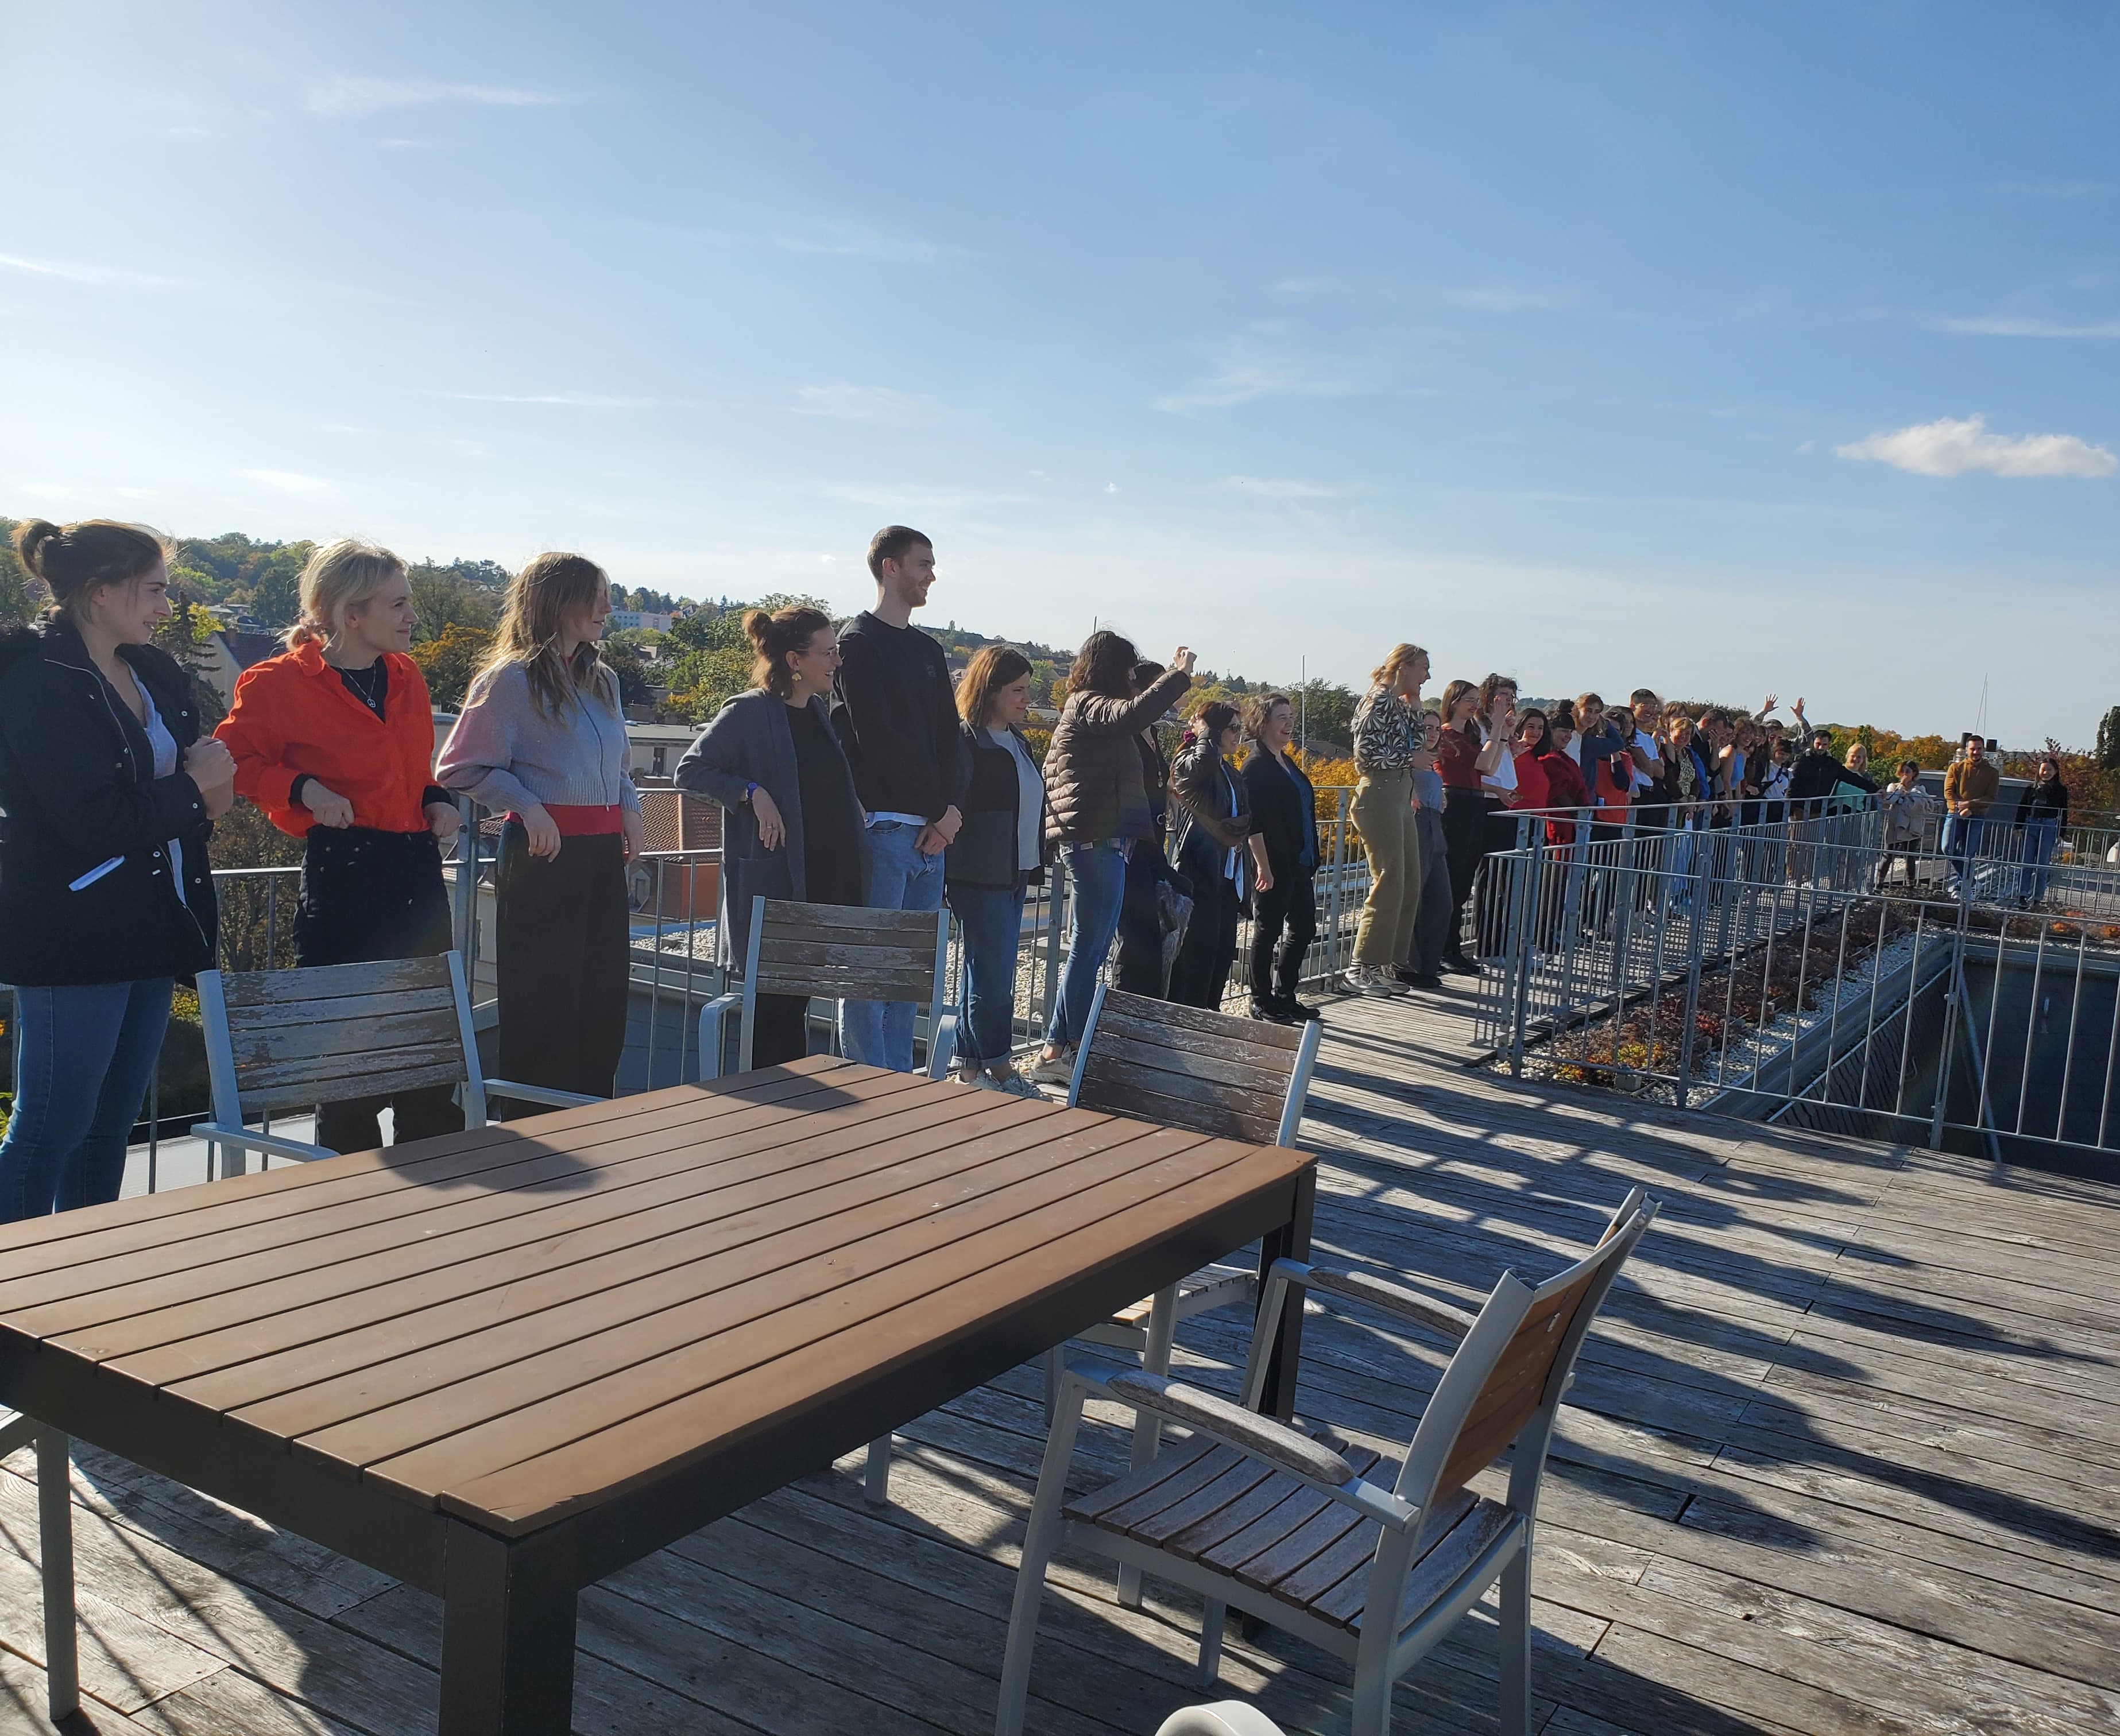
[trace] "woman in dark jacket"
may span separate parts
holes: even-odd
[[[1251,1017],[1290,1023],[1320,1015],[1295,999],[1304,957],[1317,931],[1313,879],[1319,856],[1314,788],[1301,766],[1289,754],[1294,708],[1289,696],[1276,693],[1253,699],[1246,707],[1245,729],[1255,745],[1242,768],[1255,839],[1264,853],[1267,870],[1256,892],[1250,958]]]
[[[1195,655],[1183,646],[1174,653],[1170,671],[1143,693],[1134,694],[1131,674],[1138,657],[1132,643],[1117,633],[1100,629],[1086,640],[1068,675],[1069,693],[1052,738],[1044,765],[1048,802],[1047,837],[1065,856],[1072,888],[1067,964],[1048,1023],[1046,1044],[1030,1075],[1034,1081],[1066,1084],[1071,1076],[1070,1053],[1081,1039],[1118,919],[1127,853],[1151,825],[1137,736],[1161,715],[1189,688]]]
[[[1020,726],[1029,711],[1031,664],[1020,652],[1007,645],[988,645],[974,655],[955,691],[971,771],[961,826],[945,853],[946,895],[962,932],[964,948],[955,1058],[960,1083],[1021,1096],[1036,1096],[1035,1088],[1013,1070],[1014,989],[1026,889],[1044,875],[1044,784]]]
[[[2051,863],[2060,833],[2068,825],[2069,792],[2062,778],[2057,747],[2041,755],[2036,765],[2037,777],[2022,796],[2014,819],[2021,831],[2021,870],[2018,896],[2019,904],[2028,907],[2043,899],[2051,878]]]
[[[1174,842],[1179,864],[1193,884],[1193,911],[1172,973],[1171,1000],[1211,1010],[1219,1009],[1235,954],[1239,913],[1253,884],[1267,890],[1274,884],[1261,841],[1253,835],[1246,784],[1229,763],[1242,739],[1234,707],[1217,700],[1204,706],[1189,729],[1173,766],[1171,790],[1179,813]]]
[[[36,624],[0,637],[0,980],[15,985],[21,1042],[12,1116],[0,1147],[0,1222],[118,1198],[128,1141],[159,1054],[174,980],[209,966],[215,958],[216,912],[207,849],[212,824],[233,801],[234,762],[225,746],[204,736],[188,673],[150,641],[155,625],[170,616],[162,545],[150,531],[105,520],[65,526],[34,520],[17,527],[15,544],[26,568],[48,587],[55,606]]]
[[[717,932],[718,959],[723,968],[741,972],[747,959],[754,897],[858,907],[866,884],[863,816],[845,754],[830,722],[826,703],[839,654],[830,619],[816,610],[797,606],[770,615],[754,610],[743,624],[754,647],[756,689],[729,699],[681,760],[673,777],[677,787],[706,795],[725,810]],[[752,1035],[752,1065],[765,1067],[800,1058],[807,1051],[807,996],[759,995]]]

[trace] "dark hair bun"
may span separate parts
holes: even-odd
[[[755,648],[762,650],[766,638],[772,630],[774,624],[772,616],[765,610],[755,609],[746,612],[742,623],[744,632]]]
[[[43,519],[31,519],[18,524],[13,536],[14,548],[25,566],[35,577],[44,578],[44,553],[47,545],[64,535],[58,525]]]

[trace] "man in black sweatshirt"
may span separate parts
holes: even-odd
[[[873,536],[867,559],[877,587],[877,602],[838,629],[841,661],[835,681],[832,718],[848,758],[868,828],[867,905],[887,910],[934,911],[943,903],[945,850],[957,833],[969,775],[946,654],[937,641],[910,625],[910,613],[924,603],[936,573],[933,548],[924,534],[894,524]],[[849,1060],[904,1071],[913,1070],[914,1005],[846,1000],[839,1014],[842,1050]]]

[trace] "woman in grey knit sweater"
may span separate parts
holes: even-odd
[[[626,865],[644,847],[639,801],[628,771],[628,745],[616,675],[596,652],[611,606],[611,585],[603,570],[580,555],[548,553],[534,557],[511,582],[492,657],[478,677],[439,759],[437,780],[505,815],[496,881],[499,1070],[502,1076],[563,1090],[610,1096],[625,1035],[629,939]]]

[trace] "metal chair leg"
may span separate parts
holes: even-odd
[[[1043,1462],[1038,1487],[1026,1529],[1012,1605],[997,1710],[996,1736],[1022,1736],[1031,1665],[1047,1567],[1058,1541],[1066,1481],[1086,1395],[1079,1386],[1072,1392],[1063,1391]]]
[[[1527,1539],[1524,1548],[1504,1568],[1499,1579],[1499,1736],[1529,1736],[1532,1730],[1529,1686],[1531,1640],[1530,1549]]]
[[[1174,1284],[1155,1293],[1141,1366],[1151,1374],[1168,1375],[1173,1354],[1178,1288]],[[1137,1470],[1152,1462],[1160,1451],[1161,1420],[1152,1413],[1137,1410],[1131,1454],[1132,1468]],[[1141,1608],[1142,1585],[1140,1568],[1123,1563],[1118,1569],[1117,1598],[1120,1606],[1134,1610]]]
[[[1197,1685],[1210,1689],[1217,1684],[1227,1614],[1226,1604],[1211,1599],[1205,1604],[1197,1675]]]
[[[70,1444],[67,1436],[49,1429],[38,1431],[36,1442],[49,1715],[55,1724],[72,1717],[80,1708],[70,1479]]]

